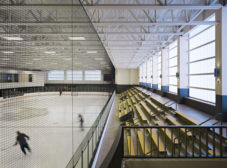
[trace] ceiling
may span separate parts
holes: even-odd
[[[96,70],[111,71],[113,67],[104,47],[91,23],[89,18],[78,0],[21,0],[0,0],[0,68],[30,70],[59,70],[80,69],[84,70],[91,69]]]
[[[82,0],[86,10],[107,52],[115,67],[116,68],[136,68],[147,59],[159,52],[163,47],[167,46],[179,36],[184,34],[197,25],[208,24],[214,24],[217,22],[210,22],[204,21],[206,13],[212,14],[222,7],[217,0]]]
[[[115,68],[136,68],[147,59],[159,52],[163,47],[167,46],[179,36],[185,34],[196,25],[211,24],[216,24],[216,22],[204,21],[204,17],[208,12],[210,15],[222,7],[217,0],[80,0],[62,0],[0,0],[0,68],[35,70],[99,69],[105,71],[111,71],[113,63]],[[10,40],[6,37],[19,37],[23,40]],[[69,37],[78,38],[73,40]]]

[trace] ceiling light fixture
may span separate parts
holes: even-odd
[[[105,59],[103,58],[95,58],[95,60],[99,60],[100,61]]]
[[[68,37],[70,41],[71,40],[85,40],[85,37]]]
[[[93,54],[97,53],[97,51],[87,51],[87,54]]]
[[[57,52],[53,51],[45,51],[46,54],[55,54]]]
[[[2,58],[2,60],[9,61],[11,59],[9,58]]]
[[[4,54],[13,54],[15,52],[9,51],[3,51]]]
[[[3,37],[4,39],[9,40],[15,40],[20,41],[24,39],[20,37]]]

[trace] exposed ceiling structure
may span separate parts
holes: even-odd
[[[211,14],[221,8],[221,4],[216,0],[82,0],[85,8],[107,52],[115,67],[116,68],[136,68],[145,60],[149,57],[157,54],[164,47],[168,45],[179,36],[184,34],[197,25],[217,24],[213,22],[204,21],[205,13]]]
[[[96,32],[79,0],[4,0],[0,0],[0,68],[34,70],[62,70],[77,69],[86,70],[91,69],[96,70],[111,71],[112,67],[112,64]]]
[[[0,67],[34,70],[75,69],[98,69],[110,71],[112,67],[112,63],[117,68],[137,68],[143,61],[156,54],[164,47],[173,41],[179,36],[184,34],[197,25],[210,24],[216,24],[216,22],[210,21],[204,21],[205,12],[211,14],[221,8],[218,0],[80,0],[61,0],[0,0]],[[84,4],[84,8],[80,5]]]

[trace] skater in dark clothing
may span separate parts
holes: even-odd
[[[62,94],[62,89],[59,89],[59,96],[63,95]]]
[[[17,130],[16,134],[17,132],[16,143],[14,144],[15,146],[19,143],[20,146],[22,151],[24,154],[25,156],[26,154],[25,148],[27,148],[28,151],[31,152],[31,150],[27,142],[27,140],[31,139],[29,138],[30,137],[25,134],[18,131]]]
[[[80,126],[80,127],[82,131],[84,130],[83,126],[83,122],[84,122],[83,118],[81,114],[79,114],[78,118],[79,116]]]

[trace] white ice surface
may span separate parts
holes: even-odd
[[[64,168],[81,142],[106,102],[109,96],[97,96],[99,95],[89,96],[85,95],[81,96],[73,96],[73,98],[69,95],[60,96],[56,95],[50,96],[45,95],[41,96],[21,97],[19,98],[6,101],[0,103],[0,168]],[[24,157],[19,147],[20,146],[11,147],[15,142],[16,132],[18,130],[25,133],[32,138],[28,142],[33,152]],[[84,124],[85,128],[83,132],[79,127],[78,116],[80,112],[83,116],[85,121]]]

